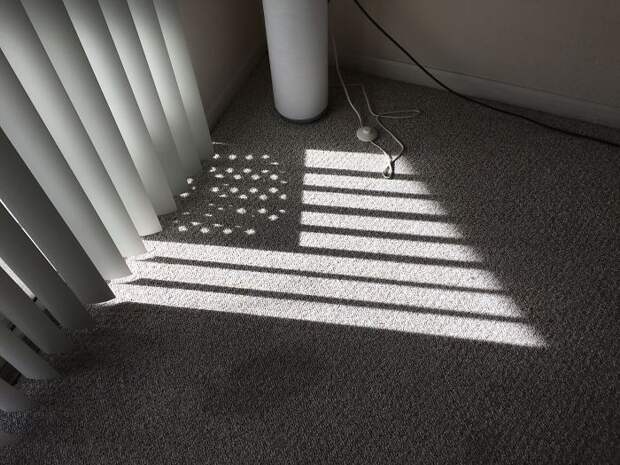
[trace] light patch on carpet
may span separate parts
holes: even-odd
[[[219,262],[243,266],[264,267],[264,266],[303,272],[319,272],[354,277],[362,277],[379,281],[387,280],[410,284],[414,283],[498,292],[504,288],[492,272],[481,268],[468,267],[464,268],[442,265],[388,261],[363,258],[340,257],[310,253],[290,252],[200,244],[146,240],[145,244],[150,252],[143,257],[148,258],[158,257],[190,261],[199,260]],[[129,264],[133,267],[139,265],[140,260],[132,259]]]
[[[485,264],[484,258],[473,245],[468,245],[458,225],[449,222],[450,212],[432,194],[428,186],[417,178],[388,180],[375,175],[386,158],[369,153],[306,150],[297,240],[291,251],[277,250],[184,242],[146,241],[150,254],[130,262],[135,279],[116,283],[123,298],[140,303],[291,319],[532,347],[545,347],[545,342],[524,318],[521,309]],[[404,160],[399,166],[399,174],[418,176],[416,170]]]
[[[381,172],[385,166],[386,158],[383,154],[324,150],[307,149],[305,152],[304,163],[309,172],[313,169],[331,169],[340,171],[344,170],[377,174]],[[401,162],[398,167],[398,175],[415,175],[420,174],[412,166]]]
[[[362,305],[371,304],[379,304],[421,309],[467,313],[479,316],[495,316],[519,318],[519,310],[509,296],[470,291],[427,288],[413,285],[387,284],[372,282],[363,282],[340,278],[294,275],[279,272],[242,270],[220,267],[216,264],[196,266],[144,261],[139,264],[139,275],[142,280],[160,282],[164,280],[173,287],[177,284],[224,288],[236,291],[242,290],[293,296],[298,300],[328,299],[337,302],[358,302]]]
[[[379,192],[404,195],[423,195],[430,196],[431,193],[425,184],[417,181],[358,176],[328,174],[310,173],[306,173],[303,179],[303,183],[305,187],[340,188],[344,186],[348,189],[357,189],[372,192]]]
[[[122,292],[132,296],[132,301],[148,304],[177,308],[181,312],[186,308],[210,311],[246,314],[258,316],[280,318],[402,332],[531,347],[544,347],[544,343],[531,326],[523,322],[501,321],[445,315],[389,310],[381,308],[363,307],[298,300],[242,295],[195,290],[162,288],[161,290],[148,286],[135,286]],[[126,287],[131,285],[125,284],[119,286]]]
[[[340,214],[308,211],[302,211],[300,221],[302,226],[309,226],[329,228],[338,228],[354,230],[395,234],[423,236],[450,239],[463,239],[463,235],[455,225],[449,223],[443,222],[378,217],[374,216]]]
[[[394,198],[382,196],[374,196],[334,192],[303,191],[302,196],[302,204],[307,205],[322,206],[334,208],[363,209],[370,209],[390,213],[394,212],[421,215],[444,216],[447,214],[443,206],[437,201],[422,199]]]
[[[437,243],[424,241],[377,238],[372,238],[347,234],[333,234],[302,231],[300,235],[299,245],[303,247],[345,251],[388,255],[400,257],[410,257],[460,262],[465,263],[482,263],[482,259],[473,248],[465,245]]]
[[[118,294],[133,302],[203,310],[238,313],[377,329],[531,347],[544,347],[545,343],[532,327],[522,320],[520,310],[511,297],[502,291],[497,280],[486,270],[419,264],[380,262],[374,260],[208,245],[147,241],[150,253],[140,259],[129,261],[136,280],[115,283]],[[386,275],[403,281],[385,283]],[[359,281],[364,275],[378,281]],[[410,280],[420,278],[419,285]]]

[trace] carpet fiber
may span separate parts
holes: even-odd
[[[92,309],[98,328],[73,335],[78,348],[70,354],[50,358],[63,377],[45,383],[22,379],[18,387],[39,404],[32,412],[0,415],[0,429],[20,436],[20,443],[0,450],[1,464],[497,464],[620,464],[618,437],[618,354],[620,162],[618,150],[544,130],[530,124],[465,103],[445,93],[368,76],[348,75],[348,80],[364,82],[378,111],[417,107],[423,112],[416,118],[391,124],[408,146],[392,181],[381,178],[385,159],[355,138],[356,120],[339,89],[332,88],[329,111],[321,121],[307,125],[288,124],[273,111],[267,65],[260,66],[215,129],[216,153],[180,200],[178,212],[163,219],[164,232],[148,238],[149,254],[129,262],[135,276],[112,286],[118,298]],[[550,123],[620,140],[618,131],[527,112]],[[353,88],[355,102],[362,103],[361,95]]]

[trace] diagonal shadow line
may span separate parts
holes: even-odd
[[[237,242],[232,244],[223,242],[216,244],[221,247],[229,247],[237,249],[262,250],[273,250],[304,254],[309,254],[323,256],[353,258],[363,260],[373,260],[405,264],[433,265],[437,266],[464,269],[470,269],[484,271],[493,271],[486,263],[480,262],[465,262],[452,260],[436,259],[420,257],[395,255],[335,249],[329,249],[322,247],[301,246],[297,245],[281,249],[269,246],[259,246],[252,244]],[[179,244],[184,244],[187,242],[166,238],[162,238],[157,240]]]
[[[445,223],[451,221],[456,221],[456,217],[449,215],[441,215],[388,211],[337,206],[321,205],[302,203],[303,210],[316,212],[337,213],[347,215],[353,215],[374,217],[392,219],[403,219]]]
[[[329,249],[324,247],[302,246],[297,245],[292,252],[306,253],[310,253],[318,255],[353,258],[375,260],[400,263],[427,265],[432,265],[466,269],[487,270],[491,269],[482,262],[476,262],[470,261],[466,262],[462,261],[411,256],[394,255],[370,252],[355,251],[336,249]]]
[[[497,315],[488,315],[467,311],[441,310],[422,307],[364,301],[360,300],[336,298],[274,291],[266,291],[255,289],[246,289],[233,287],[152,279],[141,278],[126,284],[132,286],[143,286],[159,288],[164,288],[237,295],[299,301],[322,303],[334,305],[340,305],[387,310],[443,316],[449,316],[466,318],[484,321],[513,322],[524,323],[523,318]]]
[[[273,267],[239,264],[202,260],[186,259],[169,257],[153,256],[141,261],[170,265],[178,265],[225,269],[243,271],[251,271],[290,275],[305,277],[334,279],[350,281],[402,286],[438,290],[466,292],[483,294],[508,296],[506,291],[494,289],[484,289],[462,286],[457,286],[390,279],[365,277],[361,276],[340,274],[336,273],[326,273],[292,269]]]
[[[346,235],[361,237],[369,237],[383,239],[407,240],[413,242],[439,243],[444,244],[468,246],[473,246],[475,245],[463,239],[423,235],[377,231],[365,229],[344,228],[338,227],[301,224],[301,231],[312,232]]]
[[[302,187],[304,191],[314,192],[337,193],[360,195],[383,198],[404,199],[416,200],[414,199],[442,201],[442,197],[432,194],[420,194],[404,193],[376,190],[370,190],[359,188],[349,188],[326,186],[319,186],[304,183]]]
[[[381,170],[384,163],[384,159],[379,157],[377,164],[377,171],[362,171],[341,169],[313,167],[303,167],[304,173],[340,175],[376,179],[384,179],[381,173]],[[395,173],[393,179],[398,180],[423,181],[427,180],[427,178],[419,175],[403,174]]]

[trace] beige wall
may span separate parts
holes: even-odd
[[[453,72],[603,105],[620,108],[620,0],[361,0],[375,18],[424,64],[435,69]],[[385,39],[358,11],[352,0],[331,0],[331,25],[337,36],[342,56],[364,56],[408,63],[407,58]]]
[[[208,120],[211,125],[215,123],[249,73],[265,51],[264,25],[260,0],[178,0],[182,19]]]
[[[471,93],[567,115],[614,125],[620,120],[620,0],[360,0],[378,20],[427,66],[435,70],[449,72],[441,77]],[[201,92],[210,124],[214,123],[265,50],[261,0],[178,0]],[[331,29],[335,32],[345,63],[355,57],[378,58],[380,63],[371,67],[375,71],[386,61],[397,65],[387,74],[396,77],[410,72],[397,67],[409,61],[363,17],[351,0],[331,0]],[[478,81],[466,83],[469,76]]]

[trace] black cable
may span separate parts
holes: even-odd
[[[449,87],[434,76],[395,39],[375,20],[357,0],[353,0],[358,7],[370,22],[397,47],[426,75],[442,88],[451,93],[467,101],[498,112],[522,119],[540,126],[544,128],[562,133],[566,135],[577,137],[600,143],[614,147],[620,148],[620,143],[618,143],[592,136],[571,131],[547,124],[524,115],[499,108],[463,94]]]

